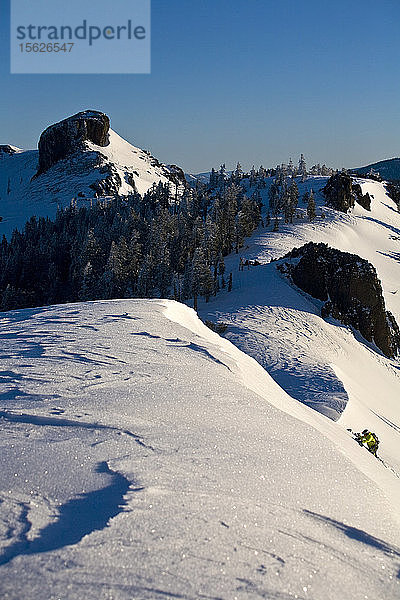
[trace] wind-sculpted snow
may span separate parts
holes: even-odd
[[[204,326],[191,309],[172,301],[121,300],[68,305],[3,313],[0,318],[2,364],[0,422],[0,597],[6,599],[127,600],[167,598],[245,600],[249,598],[335,600],[340,597],[364,600],[366,586],[374,598],[396,599],[399,591],[399,527],[393,509],[400,487],[395,476],[355,443],[340,426],[288,396],[257,362]]]
[[[300,204],[293,224],[280,223],[280,232],[275,232],[262,228],[251,238],[241,254],[243,259],[257,260],[262,265],[238,271],[239,256],[226,257],[226,272],[233,272],[233,289],[231,293],[222,292],[208,304],[204,303],[200,306],[200,314],[204,320],[221,321],[228,324],[226,337],[257,360],[291,396],[335,420],[340,418],[341,425],[360,431],[366,427],[376,432],[382,441],[380,452],[398,474],[400,470],[399,442],[398,435],[375,414],[400,424],[398,393],[400,387],[400,369],[398,360],[388,360],[381,356],[378,349],[367,342],[356,332],[331,319],[324,320],[319,316],[322,303],[289,286],[271,261],[308,242],[323,242],[342,251],[356,254],[373,264],[381,281],[386,307],[400,322],[400,263],[397,259],[400,225],[400,215],[395,204],[387,195],[383,184],[372,181],[357,180],[364,195],[368,193],[371,199],[371,212],[356,204],[350,215],[327,208],[322,190],[328,178],[311,177],[299,185],[300,196],[314,189],[317,206],[317,216],[314,222],[308,222],[304,207]],[[260,191],[267,203],[267,190]]]

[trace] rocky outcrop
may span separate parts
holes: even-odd
[[[330,316],[359,331],[366,340],[373,343],[388,357],[396,357],[400,352],[400,332],[393,315],[386,310],[380,281],[372,264],[356,255],[339,251],[321,243],[317,244],[311,242],[298,249],[293,249],[284,259],[291,258],[290,262],[280,263],[279,268],[289,275],[294,284],[313,297],[323,302],[320,314],[324,317]]]
[[[368,192],[363,194],[360,184],[354,184],[350,175],[341,171],[330,177],[326,185],[322,190],[326,198],[326,204],[336,210],[347,213],[351,207],[352,209],[356,202],[365,209],[369,211],[371,206],[371,198]]]
[[[117,196],[122,182],[120,177],[115,168],[111,165],[107,165],[100,170],[104,176],[100,179],[94,183],[89,186],[94,191],[95,197],[112,196]],[[134,185],[134,180],[132,181],[133,185]]]
[[[178,166],[176,165],[167,165],[167,169],[168,169],[170,173],[171,181],[177,185],[182,185],[186,186],[186,179],[184,171]]]
[[[354,207],[355,199],[352,188],[352,181],[350,175],[341,172],[332,175],[325,186],[322,190],[326,198],[326,204],[336,210],[347,213],[350,208]]]
[[[365,194],[362,193],[362,189],[360,184],[354,184],[353,182],[352,187],[353,191],[355,195],[355,198],[356,202],[366,210],[370,211],[371,209],[371,197],[368,192]]]
[[[66,158],[78,151],[86,149],[84,143],[88,141],[103,147],[109,145],[109,139],[108,135],[110,124],[108,116],[101,112],[95,111],[83,111],[49,127],[41,134],[38,146],[39,152],[39,166],[37,175],[42,174],[59,161]]]

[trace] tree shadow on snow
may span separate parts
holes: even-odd
[[[304,513],[316,520],[320,521],[333,527],[344,533],[348,538],[362,543],[378,550],[382,552],[386,555],[393,558],[400,558],[400,549],[360,529],[351,526],[326,516],[304,509]],[[397,576],[400,580],[400,570]]]

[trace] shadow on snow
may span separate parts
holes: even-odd
[[[66,546],[77,544],[85,536],[95,531],[104,529],[112,518],[122,512],[124,503],[124,497],[130,486],[130,482],[123,476],[110,470],[106,462],[101,462],[97,467],[96,472],[109,474],[112,482],[105,488],[81,495],[77,498],[69,501],[60,507],[58,519],[41,530],[38,537],[30,543],[26,538],[29,528],[27,521],[27,510],[22,514],[26,524],[21,539],[8,547],[0,558],[0,565],[6,564],[17,556],[35,554],[61,549]]]

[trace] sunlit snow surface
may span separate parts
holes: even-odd
[[[279,234],[261,228],[248,242],[239,255],[232,255],[226,259],[226,273],[233,272],[233,289],[231,293],[224,292],[208,303],[201,303],[200,312],[201,318],[226,322],[229,326],[226,335],[233,343],[256,359],[291,396],[335,420],[339,418],[342,427],[360,431],[366,427],[376,432],[381,441],[380,453],[396,472],[400,473],[400,361],[386,358],[358,335],[334,320],[324,321],[320,316],[320,303],[295,289],[280,275],[271,259],[280,258],[294,247],[299,247],[310,241],[326,243],[340,250],[357,254],[374,264],[382,284],[386,306],[400,324],[400,216],[395,204],[387,195],[383,184],[359,179],[364,193],[368,192],[373,196],[370,213],[357,205],[348,215],[325,207],[321,190],[328,178],[312,177],[299,186],[301,195],[312,188],[316,194],[318,218],[310,224],[305,215],[305,207],[300,200],[298,214],[293,225],[280,223]],[[247,268],[242,272],[238,271],[239,256],[262,262],[260,266]],[[262,190],[263,196],[267,197],[267,190]]]
[[[399,526],[395,516],[400,490],[399,479],[349,437],[342,426],[288,396],[257,362],[206,328],[191,309],[171,301],[124,300],[77,304],[4,313],[0,317],[1,354],[0,553],[0,597],[7,599],[156,599],[160,598],[283,599],[295,598],[330,599],[399,598]]]

